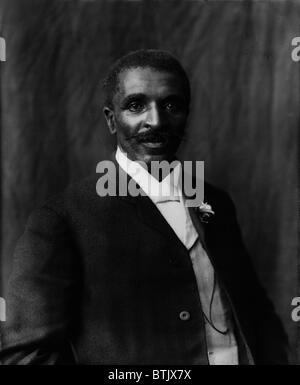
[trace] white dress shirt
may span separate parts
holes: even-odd
[[[214,273],[214,270],[208,257],[202,245],[197,232],[191,220],[188,208],[185,204],[185,199],[182,193],[181,182],[181,177],[182,167],[179,162],[170,174],[169,174],[160,182],[149,173],[142,165],[137,162],[131,161],[122,150],[118,147],[116,154],[116,159],[121,168],[135,181],[152,201],[189,252],[197,282],[198,290],[202,307],[205,317],[205,326],[208,360],[210,365],[238,365],[238,354],[237,343],[233,331],[228,304],[224,299]],[[216,330],[224,331],[228,330],[225,335]],[[211,302],[213,292],[214,292],[212,305]]]

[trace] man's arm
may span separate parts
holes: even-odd
[[[251,317],[251,321],[255,334],[255,346],[257,363],[266,364],[284,364],[288,363],[288,357],[290,353],[288,339],[281,322],[272,303],[269,299],[264,288],[260,283],[242,239],[240,228],[237,221],[236,211],[233,203],[226,193],[226,203],[224,206],[227,210],[224,217],[226,221],[226,225],[230,234],[231,241],[235,246],[236,254],[238,258],[236,262],[236,271],[240,278],[240,287],[244,289],[239,292],[235,293],[242,307],[243,306],[245,314]]]
[[[62,217],[50,208],[42,207],[31,214],[24,233],[18,243],[14,254],[13,271],[10,279],[6,298],[7,310],[7,320],[2,324],[1,338],[0,361],[4,364],[48,364],[73,363],[74,359],[70,343],[73,324],[76,319],[75,311],[79,301],[78,293],[79,281],[79,262],[67,227]]]

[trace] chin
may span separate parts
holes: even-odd
[[[171,161],[174,159],[175,155],[175,153],[157,152],[148,152],[144,154],[143,155],[143,159],[142,159],[145,163],[149,163],[152,161],[157,161],[159,162],[164,160]]]

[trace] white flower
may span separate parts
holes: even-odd
[[[203,202],[202,203],[198,208],[200,213],[200,218],[201,222],[206,223],[208,223],[209,218],[216,214],[215,213],[212,209],[212,206],[207,203]]]
[[[202,202],[201,206],[199,208],[200,211],[203,212],[207,212],[212,214],[213,215],[216,213],[212,210],[212,206],[207,203],[203,202]]]

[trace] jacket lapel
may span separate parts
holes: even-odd
[[[204,227],[200,221],[199,217],[197,213],[197,208],[195,207],[189,207],[189,213],[193,224],[197,232],[201,242],[206,249],[205,235],[206,231]]]
[[[181,242],[174,231],[155,205],[152,201],[148,196],[138,196],[137,199],[137,210],[140,220],[147,224],[148,226],[164,235],[172,244],[177,243],[183,246]]]
[[[189,211],[191,219],[196,230],[199,236],[200,242],[201,240],[202,245],[208,254],[212,259],[211,246],[209,241],[212,237],[212,234],[214,234],[214,223],[215,219],[213,216],[211,219],[211,224],[210,221],[207,223],[202,223],[200,219],[200,216],[198,211],[198,207],[189,207]],[[204,202],[211,202],[211,198],[207,192],[205,187],[204,192]]]
[[[126,202],[131,204],[135,206],[139,219],[148,226],[164,235],[166,238],[174,244],[174,242],[182,246],[182,244],[173,230],[155,205],[149,197],[145,195],[132,196],[128,193],[125,195],[118,195],[120,190],[120,184],[126,187],[128,192],[128,184],[133,182],[131,177],[120,167],[115,158],[115,154],[114,153],[110,160],[115,164],[116,170],[116,180],[113,182],[117,184],[116,185],[117,196]],[[140,189],[139,185],[136,183],[137,188]]]

